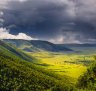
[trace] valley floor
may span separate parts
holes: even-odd
[[[41,52],[32,53],[28,52],[28,54],[37,58],[39,60],[34,62],[35,63],[40,66],[44,67],[46,69],[52,70],[51,71],[56,73],[62,76],[66,76],[65,75],[71,78],[69,79],[74,83],[76,83],[77,80],[80,76],[81,75],[85,72],[86,72],[87,69],[90,64],[93,63],[94,59],[94,57],[93,57],[94,55],[85,55],[71,54],[57,53]]]

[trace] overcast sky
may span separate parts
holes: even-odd
[[[96,43],[96,0],[0,0],[0,38],[3,39],[8,38],[6,39],[25,39],[29,40],[33,39],[37,39],[50,41],[56,43]],[[6,36],[7,34],[7,37]]]

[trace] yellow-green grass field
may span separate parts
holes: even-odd
[[[28,52],[28,54],[37,58],[39,60],[35,62],[36,64],[41,66],[45,68],[46,69],[48,69],[58,74],[63,76],[65,75],[71,78],[72,81],[73,79],[73,82],[76,82],[79,76],[83,74],[87,69],[87,68],[94,60],[94,59],[93,55],[83,55],[69,54],[57,53],[41,52],[32,53]]]

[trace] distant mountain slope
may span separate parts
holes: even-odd
[[[47,41],[35,40],[27,41],[29,40],[21,40],[9,39],[5,39],[7,40],[3,40],[6,42],[16,46],[17,47],[24,50],[29,52],[38,51],[43,51],[41,50],[45,51],[56,52],[58,52],[71,51],[72,51],[72,50],[66,47],[59,45],[48,42]]]
[[[61,76],[56,76],[58,75],[54,74],[47,70],[45,70],[36,65],[31,62],[24,60],[23,59],[21,55],[19,57],[17,51],[1,41],[0,42],[0,91],[49,91],[47,90],[52,91],[67,91],[68,88],[68,91],[74,91],[72,86],[69,83],[69,82],[66,77],[63,77],[63,79],[61,79]]]
[[[63,47],[67,47],[73,50],[77,53],[91,54],[94,53],[92,54],[96,53],[96,44],[58,44]]]
[[[61,46],[74,47],[96,47],[96,44],[60,44]]]

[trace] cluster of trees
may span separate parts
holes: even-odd
[[[78,85],[77,83],[78,88],[83,89],[85,89],[87,91],[96,91],[96,62],[92,63],[91,65],[83,75],[81,76],[80,77],[78,81]],[[94,57],[96,61],[96,56],[94,56]]]

